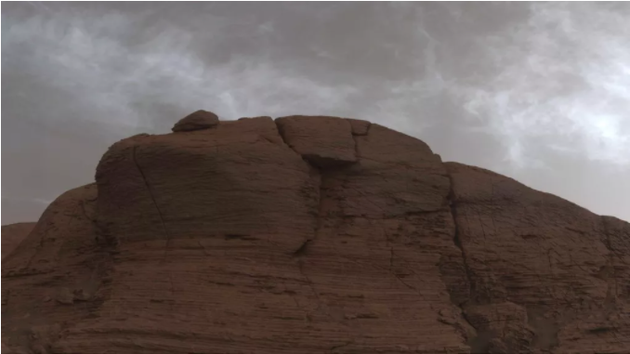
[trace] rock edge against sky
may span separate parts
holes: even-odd
[[[210,124],[205,129],[161,135],[137,135],[114,144],[103,156],[96,171],[96,182],[64,193],[49,206],[32,231],[2,263],[2,349],[10,352],[77,353],[159,353],[470,353],[581,353],[630,351],[630,275],[630,223],[596,214],[558,197],[529,188],[516,181],[484,169],[441,160],[424,142],[367,121],[330,117],[294,116],[275,119],[260,117]]]

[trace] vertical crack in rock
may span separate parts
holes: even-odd
[[[602,225],[604,232],[605,239],[603,241],[604,245],[609,253],[608,261],[609,265],[609,269],[606,273],[605,277],[608,284],[607,295],[606,301],[614,304],[618,295],[618,284],[615,263],[615,257],[616,255],[613,248],[610,237],[610,233],[607,218],[605,217],[601,217]],[[612,287],[610,279],[613,282]],[[614,287],[614,289],[610,288]]]
[[[286,146],[299,156],[302,157],[302,155],[295,150],[287,141],[286,136],[285,138],[285,133],[281,125],[275,120],[274,121],[278,134]]]
[[[322,221],[324,210],[325,191],[324,188],[325,175],[322,170],[318,169],[320,177],[319,179],[318,198],[318,205],[316,218],[316,222],[314,231],[313,240],[317,239],[318,234],[322,226]],[[312,240],[307,240],[308,242]]]
[[[322,171],[316,168],[320,175],[320,182],[318,192],[318,205],[314,231],[312,238],[307,238],[301,246],[293,253],[293,257],[297,257],[298,266],[300,273],[307,283],[317,302],[317,309],[321,311],[322,307],[321,299],[315,288],[314,284],[310,278],[306,273],[304,269],[304,263],[302,256],[306,255],[308,250],[308,246],[317,239],[318,234],[321,227],[322,219],[323,199],[324,201],[323,192],[323,183],[324,177]]]
[[[142,178],[152,201],[158,213],[160,220],[166,239],[166,247],[164,253],[164,257],[163,261],[165,260],[167,252],[169,248],[170,244],[170,236],[162,213],[156,201],[154,194],[146,177],[137,160],[136,151],[139,145],[134,145],[132,152],[132,159]]]
[[[468,344],[472,345],[476,341],[479,334],[477,333],[478,329],[471,322],[466,315],[464,310],[463,305],[469,302],[474,302],[474,285],[470,269],[467,263],[467,254],[462,242],[460,232],[457,216],[457,211],[456,198],[454,190],[454,182],[450,173],[446,173],[449,179],[449,193],[447,197],[449,203],[450,213],[454,223],[454,234],[453,241],[456,247],[460,250],[462,258],[462,264],[464,268],[466,279],[468,283],[468,299],[461,303],[454,303],[461,311],[461,315],[468,325],[475,330],[475,334],[472,337],[468,338]],[[471,352],[473,354],[473,349],[471,345]]]
[[[306,282],[317,302],[317,310],[323,310],[321,299],[312,281],[304,269],[304,260],[301,258],[306,255],[308,251],[308,247],[316,240],[322,224],[322,219],[324,199],[324,189],[325,171],[309,162],[288,143],[284,135],[284,132],[280,125],[276,121],[276,125],[279,134],[285,145],[289,148],[301,158],[313,169],[319,174],[319,179],[317,207],[315,218],[315,224],[312,238],[307,237],[300,247],[293,253],[293,257],[297,257],[298,268],[300,273]],[[330,314],[326,313],[326,315],[330,317]]]
[[[461,241],[460,237],[460,233],[457,216],[457,207],[455,202],[454,187],[452,178],[449,173],[448,177],[450,185],[450,189],[449,193],[448,198],[450,209],[451,216],[453,220],[455,228],[453,241],[456,247],[461,251],[462,257],[462,263],[464,267],[467,281],[469,288],[469,298],[472,298],[474,291],[474,287],[470,270],[467,263],[467,255],[464,247]]]
[[[306,273],[304,270],[304,264],[302,259],[298,259],[298,268],[300,273],[305,280],[311,291],[317,302],[317,310],[321,310],[322,308],[321,298],[320,298],[318,293],[315,288],[314,284],[310,278]]]
[[[367,127],[366,132],[363,134],[356,134],[353,129],[351,122],[347,120],[349,122],[347,123],[351,125],[351,134],[354,141],[354,144],[355,156],[358,162],[360,158],[357,136],[368,136],[372,125],[372,123],[369,123]]]
[[[324,195],[324,189],[323,187],[325,174],[318,168],[311,166],[313,168],[318,171],[319,177],[318,195],[316,215],[315,216],[313,234],[311,238],[307,236],[302,244],[293,254],[293,256],[301,256],[306,254],[308,246],[317,239],[318,234],[322,226],[322,220]]]
[[[105,236],[103,231],[96,218],[97,217],[92,217],[88,214],[85,206],[86,202],[81,200],[80,204],[81,212],[85,219],[90,221],[92,225],[93,230],[95,239],[94,240],[97,245],[103,245],[103,244],[112,246],[107,242],[107,237]]]
[[[81,211],[82,214],[85,219],[90,221],[92,224],[96,224],[96,220],[89,216],[86,210],[85,203],[85,201],[80,201],[79,204]]]
[[[307,237],[302,245],[294,252],[294,256],[300,256],[305,254],[307,250],[308,245],[317,238],[318,232],[321,226],[321,217],[323,205],[323,197],[324,171],[318,167],[314,165],[307,160],[288,143],[283,130],[281,126],[274,120],[279,135],[286,146],[290,149],[296,154],[312,168],[318,172],[319,176],[318,201],[317,200],[318,205],[314,231],[312,239]]]
[[[358,161],[360,156],[358,146],[358,142],[356,136],[357,135],[352,134],[352,136],[354,143],[354,149],[355,157],[357,160]]]

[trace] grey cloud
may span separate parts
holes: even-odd
[[[614,214],[630,220],[630,202],[614,191],[624,189],[622,180],[630,175],[629,69],[630,52],[625,45],[630,36],[627,20],[630,5],[608,3],[294,3],[2,3],[2,113],[4,121],[2,158],[5,166],[3,194],[49,200],[68,189],[92,181],[95,165],[106,148],[118,139],[141,132],[163,133],[179,118],[196,109],[210,109],[226,119],[257,115],[322,114],[356,117],[377,122],[423,139],[445,158],[494,169],[540,189],[555,193],[601,213]],[[23,207],[3,198],[5,222],[36,218],[42,206]],[[599,194],[583,191],[587,179]],[[20,212],[7,214],[12,207]]]
[[[630,125],[627,113],[630,108],[630,71],[627,63],[630,59],[630,50],[625,44],[630,38],[630,26],[624,19],[630,15],[629,7],[613,9],[606,4],[596,3],[532,3],[532,16],[527,21],[514,27],[505,34],[496,34],[479,39],[479,44],[488,48],[488,57],[499,69],[485,86],[475,85],[454,88],[463,96],[467,110],[475,116],[484,116],[490,129],[502,135],[507,142],[510,160],[526,167],[534,157],[525,147],[527,139],[546,137],[549,142],[548,147],[559,153],[576,154],[591,160],[601,160],[612,164],[625,165],[630,164]]]

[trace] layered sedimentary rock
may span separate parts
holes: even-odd
[[[3,263],[2,343],[7,352],[80,353],[330,353],[581,353],[630,351],[630,224],[614,218],[600,217],[555,196],[536,191],[508,178],[476,167],[444,162],[423,142],[376,124],[348,118],[292,116],[276,119],[258,117],[220,123],[211,129],[160,135],[139,135],[115,143],[104,155],[97,168],[96,183],[65,193],[50,206],[26,240]]]
[[[2,236],[2,258],[11,253],[28,235],[32,230],[35,226],[37,224],[33,222],[26,222],[22,223],[16,223],[2,226],[1,234]]]

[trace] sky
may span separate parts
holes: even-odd
[[[198,109],[212,110],[226,121],[248,116],[327,115],[366,119],[421,139],[445,159],[483,167],[511,177],[531,187],[560,196],[594,212],[630,220],[630,45],[630,2],[438,3],[340,3],[84,2],[2,2],[2,224],[37,220],[47,205],[66,190],[92,182],[97,162],[109,146],[118,140],[139,133],[166,134],[177,120]]]

